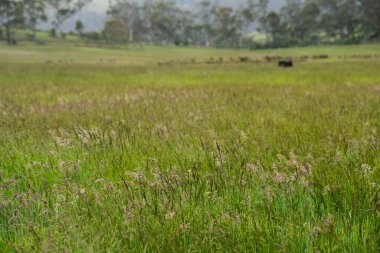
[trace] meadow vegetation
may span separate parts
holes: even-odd
[[[39,46],[0,47],[0,249],[5,252],[211,252],[219,251],[268,252],[378,252],[380,247],[380,58],[376,57],[380,46],[373,44],[361,46],[331,47],[253,51],[180,48],[139,47],[122,50],[59,46]],[[296,61],[293,69],[278,68],[276,62],[262,60],[267,55],[297,56],[327,54],[329,59]],[[206,64],[209,57],[228,58],[248,55],[254,62],[240,63],[226,60],[217,64]],[[193,63],[179,64],[184,59],[195,59]],[[168,65],[157,65],[161,60],[173,62]]]

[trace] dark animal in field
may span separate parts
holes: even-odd
[[[287,68],[288,67],[293,67],[294,65],[292,61],[279,61],[278,64],[279,67],[283,67]]]

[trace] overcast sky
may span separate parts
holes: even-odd
[[[93,0],[93,2],[89,4],[86,8],[87,10],[95,12],[105,12],[108,8],[108,0]]]

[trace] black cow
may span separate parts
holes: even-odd
[[[289,67],[293,67],[294,65],[292,61],[290,60],[288,61],[279,61],[278,64],[279,67],[285,67],[285,68]]]

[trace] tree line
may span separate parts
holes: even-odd
[[[281,47],[329,43],[358,43],[380,39],[380,0],[287,0],[286,4],[278,11],[268,11],[268,0],[247,0],[237,7],[233,7],[216,3],[210,0],[201,0],[195,7],[187,8],[172,0],[111,0],[107,14],[108,18],[101,33],[88,33],[88,38],[114,44],[137,43],[191,45],[221,47]],[[15,43],[10,29],[19,27],[31,29],[34,38],[37,24],[43,22],[48,22],[46,10],[50,10],[54,35],[59,36],[61,25],[92,0],[0,0],[0,24],[2,28],[0,36],[5,38],[8,44]],[[81,35],[84,27],[79,20],[76,24],[76,29]],[[257,35],[265,38],[258,42]]]
[[[251,24],[258,20],[260,13],[264,12],[267,4],[267,0],[247,0],[244,5],[237,8],[216,4],[210,1],[206,0],[201,1],[198,6],[191,8],[185,8],[179,5],[175,1],[169,0],[154,1],[150,0],[141,1],[115,0],[110,7],[108,14],[111,18],[104,27],[103,34],[110,40],[117,38],[131,42],[143,42],[157,44],[198,45],[228,47],[240,47],[244,46],[244,34],[247,34],[250,29]],[[123,27],[128,34],[122,38],[113,35],[119,34]],[[114,32],[115,23],[121,28]]]
[[[261,19],[261,27],[271,38],[270,47],[285,47],[291,45],[304,45],[328,43],[358,43],[371,41],[380,39],[380,0],[375,0],[287,0],[287,4],[278,12],[267,12]]]
[[[60,33],[60,26],[68,19],[77,13],[80,9],[92,0],[0,0],[0,25],[3,29],[0,30],[0,38],[5,37],[7,44],[15,44],[15,39],[12,34],[11,30],[14,28],[26,28],[32,31],[32,40],[36,35],[37,25],[42,22],[48,22],[48,18],[46,14],[47,8],[53,13],[51,23],[53,27],[54,33],[57,37]]]

